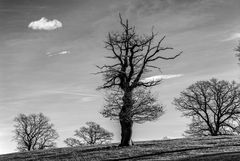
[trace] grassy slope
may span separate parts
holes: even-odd
[[[130,160],[144,160],[142,161],[151,160],[170,160],[193,161],[212,161],[216,160],[221,161],[235,161],[240,160],[240,137],[221,136],[221,137],[190,138],[168,140],[156,141],[136,142],[134,146],[130,147],[120,148],[115,144],[99,146],[90,146],[71,148],[62,148],[47,150],[31,152],[19,153],[8,154],[4,155],[0,155],[0,161],[82,161],[87,160],[94,161],[103,160],[107,161]]]

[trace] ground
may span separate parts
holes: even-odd
[[[149,160],[153,161],[154,160],[158,161],[165,160],[192,161],[215,161],[213,160],[222,161],[240,161],[240,137],[234,136],[220,136],[216,137],[188,138],[165,140],[158,140],[138,142],[135,143],[134,146],[128,147],[118,147],[117,144],[104,145],[92,146],[76,147],[72,148],[59,148],[47,150],[19,153],[14,153],[10,154],[0,155],[0,161],[108,161],[133,160],[137,161],[140,160],[145,161]]]

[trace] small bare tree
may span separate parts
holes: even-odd
[[[152,121],[157,119],[164,113],[162,105],[158,103],[156,98],[151,94],[151,91],[144,88],[138,88],[133,91],[133,106],[130,111],[130,115],[133,122],[139,123],[143,123],[147,121]],[[123,105],[123,101],[122,100],[123,94],[124,94],[122,90],[116,90],[118,91],[113,91],[107,94],[107,96],[105,100],[106,104],[104,107],[103,111],[101,111],[101,113],[104,117],[109,118],[113,120],[119,120],[119,114]]]
[[[15,135],[13,139],[17,141],[17,149],[20,151],[29,151],[43,149],[55,147],[56,145],[55,141],[58,137],[58,135],[56,131],[53,127],[54,125],[49,123],[49,119],[41,113],[39,114],[29,114],[31,115],[20,114],[14,119],[15,125],[14,124],[15,129],[14,131]]]
[[[129,146],[132,134],[132,128],[133,122],[131,114],[133,107],[133,90],[139,87],[151,87],[160,84],[161,80],[142,81],[144,74],[145,74],[151,71],[151,69],[161,69],[154,62],[158,60],[167,60],[174,59],[179,56],[181,52],[176,55],[168,57],[169,56],[159,55],[164,51],[174,49],[171,47],[162,47],[162,43],[165,38],[165,36],[158,41],[156,41],[157,35],[153,32],[148,36],[144,35],[142,36],[138,35],[135,31],[135,27],[129,26],[128,21],[129,20],[123,21],[120,14],[120,23],[123,30],[122,32],[109,33],[107,38],[106,45],[106,49],[111,51],[112,56],[107,56],[106,58],[110,59],[114,62],[111,65],[107,64],[97,67],[101,70],[99,73],[103,74],[104,84],[98,89],[106,89],[113,90],[119,89],[123,91],[122,100],[122,106],[120,111],[118,115],[121,127],[121,142],[119,146]]]
[[[234,82],[231,83],[223,80],[219,81],[216,79],[212,79],[209,81],[199,81],[189,87],[181,93],[179,98],[175,98],[173,104],[176,105],[176,108],[183,113],[183,116],[192,117],[192,122],[189,126],[189,130],[186,131],[187,134],[194,136],[203,136],[210,135],[214,136],[219,135],[229,135],[238,134],[240,131],[239,127],[240,119],[240,86]]]
[[[94,122],[88,122],[85,124],[89,127],[82,127],[78,130],[76,130],[74,136],[80,139],[71,138],[67,138],[66,140],[63,141],[68,145],[66,146],[72,146],[70,147],[76,146],[96,144],[105,144],[109,143],[112,139],[113,135],[113,133],[109,132],[96,123]]]

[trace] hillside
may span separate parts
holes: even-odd
[[[189,138],[166,140],[147,141],[141,142],[136,142],[134,146],[130,147],[121,148],[116,146],[117,144],[93,146],[78,147],[72,148],[60,148],[40,151],[19,153],[14,153],[10,154],[0,155],[0,161],[85,161],[98,161],[102,160],[102,161],[135,160],[144,160],[142,161],[151,160],[169,160],[192,161],[211,161],[215,160],[222,161],[235,161],[240,160],[240,137],[222,136],[220,137]]]

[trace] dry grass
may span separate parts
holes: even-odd
[[[240,160],[240,137],[220,136],[222,137],[187,138],[181,139],[166,140],[156,141],[136,142],[134,146],[121,148],[117,146],[117,144],[93,146],[88,146],[72,148],[62,148],[46,150],[30,152],[20,153],[15,153],[3,155],[0,155],[0,161],[89,161],[105,161],[136,160],[140,160],[144,161],[149,160],[169,160],[192,161],[211,161],[215,160],[222,161],[231,161]]]

